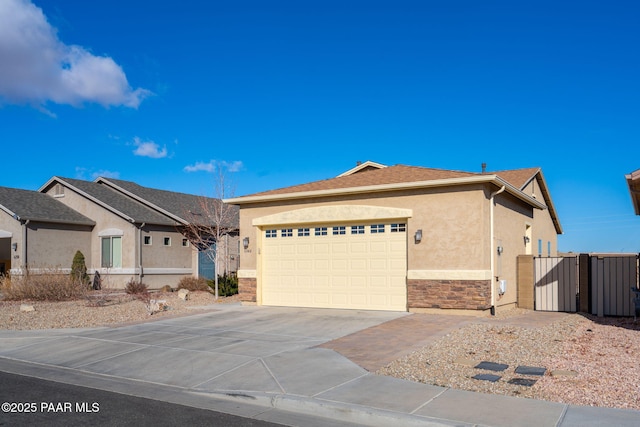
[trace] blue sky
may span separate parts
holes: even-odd
[[[640,168],[640,4],[635,1],[332,1],[106,0],[0,0],[0,137],[4,162],[0,171],[0,185],[35,190],[54,175],[91,180],[101,174],[161,189],[212,195],[215,167],[226,167],[237,196],[336,176],[364,160],[478,172],[485,161],[490,171],[541,166],[566,233],[559,238],[560,251],[640,252],[640,217],[635,217],[624,175]]]

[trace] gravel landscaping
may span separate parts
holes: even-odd
[[[561,319],[541,328],[522,327],[481,322],[470,324],[450,333],[428,346],[393,362],[376,373],[404,379],[458,389],[546,400],[578,405],[635,409],[640,410],[640,319],[636,324],[632,318],[600,318],[575,314],[568,314]],[[508,365],[504,372],[476,368],[482,361]],[[528,375],[515,372],[518,367],[544,368],[544,375]],[[500,376],[496,382],[472,378],[482,374]],[[534,383],[530,387],[509,382]]]
[[[105,292],[93,291],[86,298],[81,300],[58,302],[0,301],[0,329],[21,330],[94,327],[103,326],[116,326],[132,323],[157,320],[164,318],[192,314],[203,311],[215,309],[215,304],[238,302],[238,296],[219,298],[217,302],[211,293],[204,291],[190,292],[187,300],[183,300],[178,297],[178,292],[151,293],[151,299],[166,301],[166,309],[150,315],[145,301],[132,295],[110,291]],[[21,305],[33,306],[34,311],[21,311]]]
[[[438,339],[431,344],[380,369],[377,373],[418,382],[464,390],[540,399],[578,405],[640,409],[640,319],[637,323],[631,318],[600,318],[578,314],[566,314],[550,324],[539,328],[518,326],[507,322],[472,322]],[[216,299],[211,293],[199,291],[190,293],[186,301],[179,298],[177,293],[154,293],[152,298],[166,301],[167,309],[150,315],[146,303],[133,296],[122,293],[108,293],[92,292],[90,297],[81,300],[62,302],[30,302],[0,301],[0,329],[15,330],[117,326],[197,313],[215,309],[216,304],[239,302],[238,296]],[[515,372],[518,367],[544,368],[544,375],[529,375]],[[508,365],[502,372],[476,368],[482,362]],[[494,382],[472,378],[484,374],[499,376],[498,380]],[[496,316],[504,319],[521,314],[522,310],[518,309]],[[21,304],[33,305],[34,311],[21,311]],[[533,383],[532,387],[513,383],[520,383]]]

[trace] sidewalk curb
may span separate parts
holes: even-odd
[[[234,401],[240,403],[247,403],[294,413],[331,419],[341,422],[348,422],[377,427],[385,427],[392,425],[431,427],[470,426],[475,425],[453,420],[446,420],[408,414],[354,404],[349,404],[303,396],[284,394],[274,394],[255,392],[241,392],[229,391],[207,392],[194,390],[190,393],[205,396],[209,396],[217,399]]]

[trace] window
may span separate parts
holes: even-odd
[[[287,229],[282,229],[281,232],[281,237],[289,237],[293,236],[293,232],[291,228]]]
[[[406,224],[402,223],[398,223],[400,224],[391,224],[391,232],[406,232]]]
[[[189,242],[188,239],[184,238],[186,239],[182,239],[182,245],[183,247],[187,247],[189,246]]]
[[[152,244],[152,240],[151,236],[143,236],[143,244],[146,245],[150,245]]]
[[[310,229],[308,228],[299,228],[297,233],[298,237],[305,237],[310,235]]]
[[[266,230],[266,238],[273,238],[277,237],[277,230],[273,229],[269,229],[271,230]]]
[[[101,268],[122,268],[122,238],[118,236],[113,236],[111,237],[101,237]]]
[[[351,234],[363,234],[365,233],[365,229],[364,225],[358,225],[356,226],[351,226]]]
[[[171,246],[171,238],[169,237],[164,237],[163,240],[163,245],[166,246]]]
[[[373,234],[377,234],[384,233],[385,231],[385,225],[383,224],[376,224],[370,226],[370,232]]]
[[[319,227],[315,228],[315,236],[326,236],[327,234],[327,227]]]
[[[538,239],[538,256],[542,256],[542,239]]]
[[[346,227],[344,226],[336,226],[332,228],[333,234],[334,235],[342,235],[346,234]]]
[[[551,243],[549,240],[547,243],[547,249],[548,255],[546,256],[550,257],[551,255]]]

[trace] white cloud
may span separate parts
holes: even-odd
[[[43,105],[48,102],[78,106],[86,102],[97,103],[107,107],[120,105],[136,109],[145,97],[151,95],[150,91],[140,88],[132,89],[122,68],[109,56],[95,56],[81,46],[67,45],[58,39],[57,30],[49,24],[42,10],[27,0],[0,0],[0,78],[0,100],[17,104],[31,104],[43,109]]]
[[[200,171],[211,172],[215,171],[216,165],[215,161],[211,161],[207,163],[203,162],[197,162],[193,165],[189,165],[184,167],[184,171],[187,172],[196,172]]]
[[[240,161],[232,161],[232,162],[212,160],[206,163],[204,162],[197,162],[193,165],[189,165],[184,167],[184,172],[195,172],[202,171],[211,173],[215,171],[218,167],[223,169],[228,172],[236,172],[240,171],[243,167],[243,163]]]
[[[133,144],[137,147],[134,151],[134,155],[138,156],[154,158],[162,158],[167,157],[167,150],[166,146],[161,149],[159,145],[152,141],[143,141],[139,138],[135,136]]]
[[[242,161],[236,161],[228,162],[224,161],[220,164],[229,172],[237,172],[243,169],[243,165]]]

